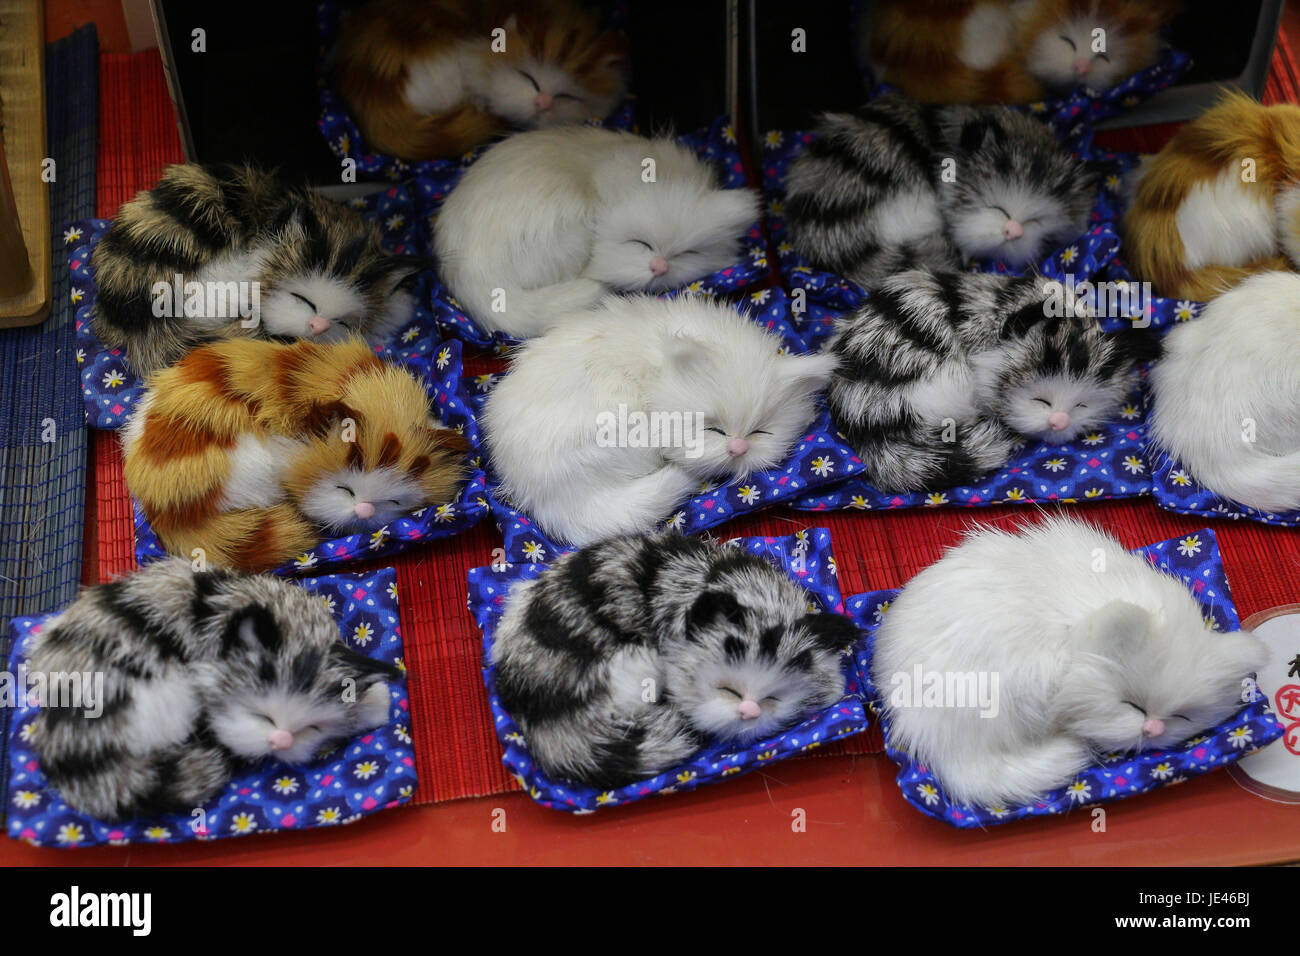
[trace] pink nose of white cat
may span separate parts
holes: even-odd
[[[354,508],[354,514],[359,518],[363,520],[367,520],[373,517],[376,510],[374,505],[369,502],[363,501],[357,503]]]
[[[1015,240],[1021,238],[1024,234],[1024,229],[1022,224],[1018,220],[1011,219],[1006,222],[1003,229],[1004,235],[1007,240]]]
[[[1073,67],[1073,71],[1075,75],[1080,77],[1087,76],[1090,72],[1092,65],[1091,59],[1079,58],[1074,61]]]
[[[738,457],[747,453],[750,446],[747,440],[743,438],[733,438],[728,442],[727,449],[730,455],[734,457]]]
[[[269,734],[268,739],[268,743],[271,749],[277,751],[289,749],[293,744],[294,740],[292,733],[283,729],[276,729]]]
[[[1053,430],[1060,431],[1068,427],[1071,423],[1071,419],[1068,413],[1063,411],[1055,411],[1049,416],[1048,423]]]
[[[330,319],[317,315],[310,318],[307,324],[310,332],[314,335],[322,334],[330,328],[332,323]]]
[[[1157,718],[1148,718],[1142,725],[1142,731],[1145,736],[1154,738],[1162,735],[1165,731],[1165,725],[1163,721]]]
[[[654,276],[662,276],[668,271],[669,265],[666,259],[661,256],[655,256],[649,262],[649,269]]]
[[[746,699],[741,701],[738,706],[738,712],[741,717],[746,720],[750,720],[758,718],[761,713],[761,709],[758,704],[754,701]]]
[[[553,98],[548,93],[538,93],[534,100],[534,104],[537,111],[542,112],[550,110],[553,105]]]

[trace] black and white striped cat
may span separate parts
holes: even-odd
[[[959,487],[1005,464],[1024,438],[1061,445],[1115,417],[1135,384],[1138,363],[1155,358],[1158,345],[1143,332],[1104,333],[1092,317],[1049,317],[1051,290],[1043,277],[915,270],[897,274],[873,290],[860,310],[840,318],[827,349],[840,359],[827,396],[834,421],[867,465],[862,477],[879,490],[898,493]],[[1084,311],[1071,302],[1065,312]]]
[[[33,723],[33,740],[44,774],[70,806],[106,821],[191,809],[214,797],[241,765],[268,757],[292,764],[307,763],[327,742],[384,724],[390,714],[390,692],[386,680],[398,677],[397,669],[347,648],[323,600],[290,583],[267,576],[242,576],[220,570],[194,572],[187,560],[176,558],[156,563],[127,577],[86,590],[38,635],[27,659],[28,675],[42,674],[47,687],[58,674],[104,674],[102,699],[91,708],[47,700]]]
[[[496,632],[491,653],[500,701],[516,721],[537,764],[549,775],[603,788],[622,786],[677,766],[714,740],[748,744],[780,732],[845,695],[840,654],[858,637],[856,628],[841,615],[811,612],[807,593],[764,559],[741,550],[675,534],[615,538],[566,555],[536,579],[516,585]]]
[[[816,265],[869,287],[902,270],[911,268],[958,269],[973,259],[992,259],[1019,269],[1086,231],[1095,188],[1087,168],[1062,149],[1045,126],[1022,113],[1006,107],[920,104],[897,95],[884,95],[854,113],[824,113],[816,129],[817,137],[793,163],[788,176],[785,215],[795,250]]]

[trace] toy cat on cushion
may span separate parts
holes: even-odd
[[[606,118],[624,94],[625,42],[617,32],[601,31],[592,15],[571,0],[376,0],[344,17],[335,63],[338,87],[372,149],[411,160],[454,158],[512,128],[544,127]],[[504,49],[494,49],[495,36],[504,43]]]
[[[1266,107],[1240,92],[1225,91],[1215,107],[1181,127],[1165,147],[1143,164],[1137,178],[1132,204],[1123,219],[1126,263],[1136,276],[1151,282],[1159,295],[1207,302],[1256,272],[1292,269],[1300,234],[1300,222],[1294,217],[1300,178],[1300,106],[1285,103]]]
[[[724,304],[696,297],[661,300],[647,296],[608,299],[579,323],[569,323],[523,344],[514,355],[510,369],[489,394],[481,421],[487,446],[502,492],[551,535],[579,546],[611,536],[652,530],[705,482],[722,478],[734,481],[780,464],[817,413],[815,394],[824,387],[836,360],[827,355],[779,355],[780,341]],[[623,412],[630,427],[625,441],[610,430]],[[634,439],[631,427],[635,420],[644,426]]]
[[[500,330],[516,337],[533,336],[591,306],[610,290],[659,292],[680,287],[738,261],[743,233],[758,217],[758,201],[748,190],[719,188],[714,170],[689,149],[666,138],[652,140],[629,133],[589,128],[567,128],[516,134],[493,147],[471,167],[450,194],[436,219],[434,239],[442,279],[473,319],[485,330]],[[653,181],[646,180],[648,159],[653,159]]]
[[[187,559],[173,557],[116,581],[85,590],[68,609],[49,622],[35,639],[27,660],[29,680],[40,674],[51,689],[59,674],[103,674],[101,701],[45,700],[32,726],[42,771],[70,806],[107,822],[198,807],[216,795],[241,765],[270,757],[292,764],[306,764],[326,743],[383,725],[389,717],[390,693],[385,680],[398,678],[397,668],[354,652],[341,639],[335,621],[320,599],[289,583],[269,577],[245,577],[222,571],[195,572]],[[342,693],[350,680],[356,695]]]
[[[1243,681],[1267,661],[1268,649],[1250,633],[1212,633],[1187,587],[1089,525],[1056,519],[1010,533],[989,529],[975,533],[909,582],[888,610],[875,634],[871,673],[891,723],[889,743],[933,771],[952,802],[990,806],[1031,801],[1062,785],[1106,753],[1167,748],[1221,722],[1242,706]],[[919,669],[922,675],[987,675],[992,699],[963,706],[923,706],[918,688],[906,689]]]
[[[816,265],[870,287],[907,268],[957,269],[972,259],[992,259],[1017,269],[1034,262],[1060,244],[1085,232],[1095,190],[1086,167],[1063,151],[1043,125],[1009,108],[957,106],[933,107],[892,95],[873,100],[854,114],[824,114],[817,127],[818,136],[793,163],[788,178],[785,212],[795,250]]]
[[[1161,54],[1160,27],[1182,9],[1181,0],[1020,0],[1016,13],[1018,38],[1016,45],[1023,52],[1025,69],[1052,95],[1063,95],[1080,86],[1097,93],[1108,90],[1137,72],[1155,64]]]
[[[1174,327],[1164,339],[1165,356],[1150,372],[1155,403],[1149,418],[1152,441],[1172,454],[1198,483],[1224,497],[1265,512],[1277,513],[1300,510],[1300,274],[1272,272],[1251,276],[1214,301],[1193,321]]]
[[[493,639],[491,654],[500,701],[520,727],[531,755],[547,774],[602,788],[622,786],[677,766],[713,740],[749,745],[787,729],[808,715],[832,705],[846,694],[840,656],[860,635],[842,615],[809,612],[808,594],[782,572],[754,554],[674,534],[617,538],[562,556],[541,577],[515,585]]]
[[[910,271],[897,274],[872,291],[860,310],[839,319],[827,350],[841,360],[827,395],[833,419],[866,464],[863,477],[882,492],[910,492],[963,486],[1005,464],[1024,437],[1062,445],[1114,418],[1136,383],[1138,363],[1156,357],[1156,340],[1139,331],[1105,334],[1092,317],[1049,318],[1047,281],[1037,275],[1016,278],[980,273]]]
[[[465,438],[431,420],[426,391],[410,373],[381,361],[359,340],[330,346],[304,342],[288,345],[233,339],[194,351],[174,367],[155,374],[123,431],[126,485],[167,551],[187,557],[200,548],[209,564],[249,570],[268,570],[317,545],[324,536],[376,531],[409,511],[449,501],[467,474]]]
[[[139,376],[169,365],[195,346],[230,336],[304,338],[333,343],[358,334],[377,346],[411,318],[415,298],[402,288],[407,279],[428,265],[423,258],[384,253],[378,229],[354,211],[329,200],[309,188],[290,185],[255,167],[182,164],[168,167],[158,185],[127,202],[91,257],[99,295],[92,322],[96,336],[108,347],[125,349],[128,362]],[[183,286],[199,282],[203,300],[188,298],[178,314],[171,289],[178,275]],[[246,325],[239,308],[250,304],[256,287],[258,312]],[[168,290],[161,298],[154,288],[158,283]],[[241,303],[240,282],[248,292]]]

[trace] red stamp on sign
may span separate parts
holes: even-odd
[[[1274,701],[1277,711],[1289,721],[1300,721],[1300,685],[1292,684],[1287,684],[1278,689],[1274,697]]]

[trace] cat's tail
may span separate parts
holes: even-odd
[[[256,572],[268,571],[287,563],[308,551],[321,540],[321,535],[289,504],[279,504],[272,507],[221,512],[194,523],[172,523],[151,517],[154,529],[168,552],[213,566]]]
[[[589,732],[593,733],[592,754],[597,768],[589,779],[593,785],[603,787],[618,787],[649,778],[682,764],[704,746],[702,739],[692,731],[676,706],[666,705],[647,710],[631,721],[611,721],[603,727],[592,727]]]
[[[875,423],[857,426],[840,426],[865,464],[863,477],[878,490],[891,493],[930,491],[937,492],[968,485],[1005,464],[1016,450],[1018,440],[1008,429],[990,420],[958,422],[952,419],[931,424],[923,422],[912,414],[886,425]]]
[[[923,270],[941,272],[960,268],[961,257],[955,246],[944,235],[933,235],[902,244],[865,244],[859,250],[860,256],[853,265],[846,267],[844,274],[865,289],[872,290],[891,277],[907,270]]]
[[[379,150],[410,160],[454,159],[505,132],[501,122],[490,114],[468,104],[437,114],[417,113],[402,101],[399,108],[379,110],[362,129],[369,142]]]
[[[1201,442],[1179,450],[1179,460],[1199,483],[1219,495],[1263,512],[1275,514],[1300,510],[1300,451],[1282,456],[1271,455],[1255,449],[1254,445],[1243,441],[1240,450],[1206,449]]]
[[[988,807],[1006,803],[1028,804],[1046,792],[1066,785],[1094,760],[1090,750],[1079,741],[1060,737],[1017,748],[1013,751],[982,751],[977,748],[950,753],[944,761],[926,761],[927,765],[936,775],[952,803],[978,805]]]
[[[1293,268],[1289,259],[1280,255],[1266,257],[1243,266],[1208,265],[1195,269],[1182,269],[1172,276],[1164,287],[1170,289],[1169,295],[1201,302],[1209,301],[1228,291],[1255,274],[1271,271],[1289,271]]]
[[[453,286],[453,291],[479,326],[488,331],[500,331],[521,338],[538,335],[550,328],[594,307],[607,291],[604,285],[596,280],[580,278],[532,289],[500,287],[488,288],[488,280],[478,276],[467,291]]]

